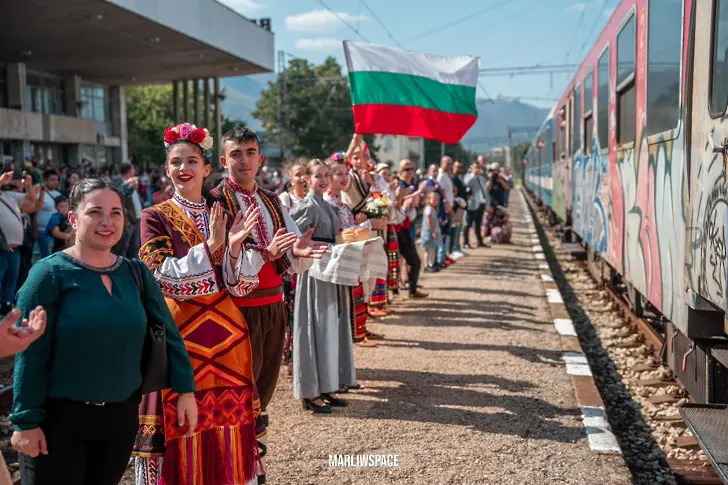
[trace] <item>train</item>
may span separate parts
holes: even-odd
[[[591,264],[601,268],[604,280],[619,281],[635,313],[653,315],[664,338],[663,357],[695,402],[680,411],[724,483],[728,483],[728,467],[719,454],[728,444],[728,327],[728,51],[728,0],[622,0],[531,142],[524,157],[523,183],[566,234],[584,246]]]

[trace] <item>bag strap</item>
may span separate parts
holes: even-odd
[[[125,260],[130,266],[133,275],[138,288],[141,299],[143,303],[145,299],[144,296],[144,285],[143,278],[139,264],[133,260],[127,259]]]
[[[21,217],[18,216],[18,215],[10,206],[4,199],[4,197],[0,197],[0,202],[2,202],[10,211],[21,223],[23,222]]]

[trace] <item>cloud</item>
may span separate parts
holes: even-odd
[[[580,12],[584,12],[587,6],[588,5],[584,2],[579,2],[571,5],[567,7],[568,12],[569,11]]]
[[[244,15],[263,9],[266,6],[258,0],[218,0],[219,2]]]
[[[344,12],[333,12],[326,10],[314,10],[312,11],[286,17],[285,20],[286,25],[289,30],[298,32],[315,33],[321,32],[325,30],[338,30],[346,27],[341,20],[350,23],[367,20],[365,16],[350,15]]]
[[[295,44],[296,48],[303,50],[322,51],[333,51],[338,49],[342,49],[342,41],[338,39],[322,37],[320,38],[306,38],[297,40]]]

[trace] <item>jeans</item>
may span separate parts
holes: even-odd
[[[463,227],[462,223],[457,223],[453,228],[453,234],[450,246],[450,253],[457,252],[461,252],[461,247],[460,240],[462,232]]]
[[[469,246],[469,238],[470,228],[474,227],[476,237],[478,245],[483,245],[483,241],[481,229],[485,207],[486,206],[482,205],[476,210],[468,210],[466,214],[466,225],[464,237],[464,244]]]
[[[12,303],[14,299],[20,267],[20,252],[18,247],[5,252],[0,252],[0,304],[4,307]],[[5,313],[6,308],[2,308],[2,312]]]
[[[397,234],[400,251],[401,256],[405,259],[409,268],[408,278],[409,282],[409,293],[413,294],[417,292],[417,286],[421,265],[421,260],[417,252],[417,250],[409,229],[401,229]]]
[[[37,243],[41,258],[45,258],[51,254],[51,247],[53,240],[53,238],[47,235],[44,229],[42,231],[39,227]]]
[[[441,233],[443,236],[443,242],[439,245],[437,253],[437,262],[440,264],[444,264],[445,260],[448,255],[448,251],[450,247],[450,243],[452,235],[452,227],[449,223],[441,226]]]

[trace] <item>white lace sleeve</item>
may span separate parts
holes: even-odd
[[[191,248],[186,256],[180,258],[166,257],[160,266],[154,270],[154,275],[160,286],[165,297],[181,300],[185,300],[200,296],[210,295],[220,291],[220,285],[217,280],[211,256],[206,244],[202,243]]]
[[[230,257],[229,250],[226,250],[223,259],[223,275],[227,290],[232,295],[238,297],[245,296],[257,287],[259,283],[258,275],[264,263],[263,259],[257,250],[252,249],[248,249],[241,252],[236,260]]]

